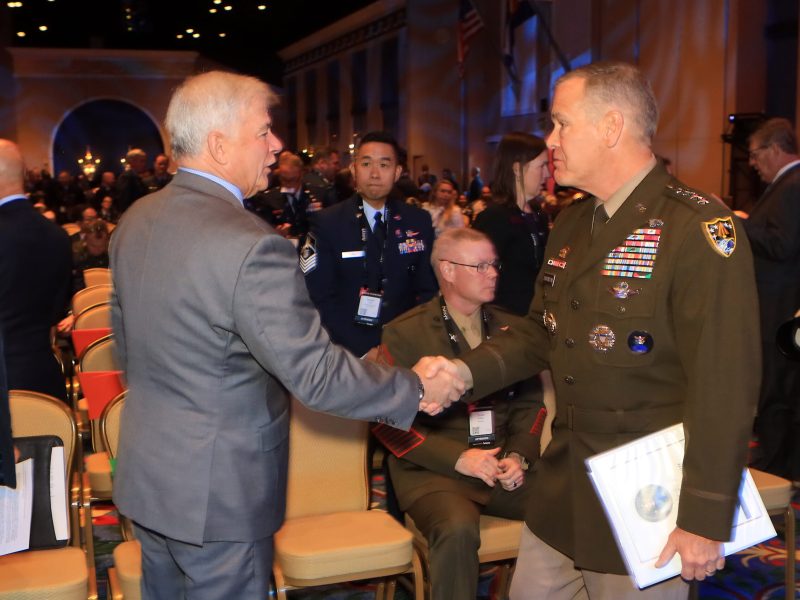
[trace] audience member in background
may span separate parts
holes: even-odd
[[[153,173],[144,179],[144,183],[147,188],[147,193],[151,193],[160,189],[167,185],[172,180],[173,175],[168,172],[169,162],[169,158],[164,154],[159,154],[155,159],[153,165]]]
[[[143,179],[143,176],[147,168],[147,155],[142,149],[132,149],[126,155],[126,166],[125,170],[118,178],[116,182],[116,198],[120,213],[123,213],[137,200],[148,193],[148,188]]]
[[[407,163],[407,152],[404,148],[399,148],[399,161],[401,169],[400,174],[394,185],[390,197],[401,202],[408,202],[412,197],[415,201],[410,203],[416,206],[422,203],[419,201],[421,194],[420,190],[414,182],[410,174]]]
[[[342,200],[348,199],[356,193],[355,186],[355,182],[351,168],[341,168],[336,174],[334,180],[334,184],[337,199]]]
[[[117,224],[119,218],[119,214],[114,204],[114,198],[110,195],[106,195],[101,198],[98,210],[98,217],[105,221],[107,223]]]
[[[26,389],[38,391],[66,400],[65,379],[51,347],[51,329],[66,313],[70,297],[71,252],[69,238],[62,228],[46,219],[35,210],[23,192],[24,169],[22,156],[14,142],[0,139],[0,258],[0,321],[3,327],[8,384],[10,389]]]
[[[749,160],[768,187],[749,214],[738,211],[754,255],[761,321],[762,357],[762,381],[758,413],[754,426],[759,442],[754,467],[796,481],[800,480],[800,364],[783,355],[776,346],[776,333],[781,324],[791,319],[800,301],[800,159],[794,126],[787,120],[775,118],[765,122],[751,136],[749,142]]]
[[[276,97],[259,79],[214,70],[187,79],[172,95],[165,121],[178,171],[171,184],[137,203],[121,221],[112,238],[112,319],[119,361],[126,372],[129,389],[121,426],[113,499],[120,512],[133,520],[142,551],[142,597],[146,600],[202,600],[267,598],[273,561],[272,537],[284,518],[289,428],[289,392],[315,410],[409,427],[419,409],[438,412],[464,390],[447,371],[444,359],[425,361],[416,368],[423,374],[424,392],[414,371],[391,370],[359,360],[329,341],[298,272],[296,250],[258,217],[242,208],[243,199],[264,188],[280,142],[272,133],[269,109]]]
[[[456,203],[457,191],[449,180],[440,180],[434,186],[431,200],[423,206],[431,215],[432,222],[434,227],[435,235],[438,236],[447,229],[460,228],[465,226],[465,220],[461,210]]]
[[[452,169],[446,167],[442,169],[442,178],[451,181],[456,188],[459,189],[459,184],[454,174],[453,173]]]
[[[544,407],[540,379],[535,377],[467,405],[458,402],[437,417],[419,414],[408,433],[383,425],[373,426],[373,432],[391,453],[388,460],[391,481],[401,509],[408,514],[428,541],[432,600],[475,599],[478,579],[479,518],[483,514],[521,520],[531,492],[525,476],[530,465],[538,458]],[[378,358],[400,366],[411,366],[424,355],[439,355],[452,358],[475,347],[504,329],[514,328],[524,320],[491,305],[499,270],[495,248],[483,233],[470,229],[446,230],[434,243],[432,261],[442,295],[412,309],[384,327]]]
[[[549,231],[549,221],[542,211],[537,198],[542,191],[547,175],[548,152],[543,139],[524,132],[514,132],[504,135],[498,146],[495,158],[492,187],[493,201],[474,218],[473,227],[486,233],[495,245],[503,267],[500,277],[495,302],[516,314],[523,315],[527,313],[533,296],[535,280],[544,260],[544,251]]]
[[[49,192],[51,199],[51,205],[54,209],[57,215],[58,222],[62,224],[74,221],[77,217],[74,208],[84,203],[84,196],[83,192],[74,180],[72,176],[68,171],[65,170],[58,173],[56,180],[52,184]]]
[[[322,207],[328,207],[350,196],[338,196],[334,185],[335,177],[340,168],[340,156],[338,151],[330,146],[316,151],[311,160],[311,169],[303,175],[302,182],[312,196],[322,203]]]
[[[308,186],[302,182],[303,163],[300,157],[292,153],[282,152],[279,160],[278,185],[264,192],[260,192],[245,200],[245,207],[258,215],[273,226],[284,237],[298,240],[302,244],[309,229],[309,216],[322,208],[322,202],[312,194]],[[324,193],[323,188],[316,188]]]
[[[333,341],[342,345],[359,357],[380,344],[381,326],[412,307],[431,298],[438,289],[430,263],[431,247],[434,237],[430,216],[423,210],[388,197],[401,172],[396,141],[386,132],[369,132],[362,139],[351,167],[359,193],[347,200],[317,213],[312,221],[311,233],[300,253],[300,265],[305,275],[309,292]]]
[[[79,244],[73,243],[73,293],[86,287],[83,273],[86,269],[97,268],[109,268],[109,231],[106,222],[97,218],[93,222],[81,226],[82,239]]]
[[[107,197],[116,198],[116,177],[114,173],[110,171],[106,171],[101,174],[98,186],[92,189],[91,193],[92,197],[92,206],[99,211],[103,198]]]
[[[471,170],[471,180],[466,193],[467,201],[470,202],[474,201],[480,198],[484,184],[480,174],[481,172],[479,167],[473,167]]]
[[[436,183],[437,179],[436,175],[430,172],[428,163],[421,166],[421,172],[417,179],[417,183],[420,188],[425,184],[427,184],[432,187]]]

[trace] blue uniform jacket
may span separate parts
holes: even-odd
[[[382,325],[415,306],[432,298],[438,288],[430,262],[431,249],[434,237],[430,215],[425,210],[388,200],[387,236],[382,270],[379,260],[381,247],[370,229],[366,228],[366,242],[362,241],[362,226],[366,222],[359,217],[360,196],[356,195],[348,200],[318,212],[312,218],[311,231],[305,251],[301,248],[301,263],[309,293],[332,340],[359,356],[380,343]],[[383,290],[379,327],[355,324],[361,288],[365,286],[374,291]]]

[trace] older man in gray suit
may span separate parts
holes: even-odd
[[[142,545],[144,598],[180,599],[265,598],[272,562],[272,536],[284,518],[288,439],[288,392],[316,410],[408,428],[420,408],[435,414],[463,393],[463,383],[452,375],[444,358],[421,361],[412,371],[387,369],[364,363],[330,342],[309,299],[292,245],[242,205],[242,200],[263,188],[281,142],[272,134],[269,109],[274,97],[267,86],[254,78],[214,71],[188,79],[172,96],[165,121],[179,170],[171,184],[136,203],[120,222],[112,242],[112,267],[114,275],[113,326],[130,390],[123,416],[114,499],[121,513],[133,520]]]

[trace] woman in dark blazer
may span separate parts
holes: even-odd
[[[492,201],[475,219],[473,227],[486,233],[495,245],[502,267],[494,303],[522,316],[526,314],[533,296],[535,279],[544,259],[544,252],[549,230],[549,222],[537,199],[549,174],[547,169],[548,161],[547,146],[542,138],[523,132],[512,132],[502,137],[495,157],[492,190]]]

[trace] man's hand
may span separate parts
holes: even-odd
[[[508,454],[505,458],[500,459],[499,464],[500,473],[497,477],[497,479],[506,491],[513,491],[519,488],[524,482],[525,472],[522,467],[521,457],[518,453],[513,452]]]
[[[486,450],[478,448],[471,448],[462,452],[455,466],[455,470],[459,473],[471,477],[480,479],[490,487],[494,487],[496,481],[502,473],[499,466],[499,462],[496,457],[501,448],[495,448]]]
[[[432,415],[439,414],[453,402],[458,400],[463,394],[465,389],[464,383],[458,375],[455,365],[447,359],[441,356],[435,357],[422,357],[412,369],[420,378],[425,389],[425,394],[418,409]]]
[[[723,546],[721,542],[699,536],[676,527],[670,535],[655,565],[658,569],[668,563],[677,552],[680,556],[682,565],[681,576],[684,580],[690,581],[694,579],[702,581],[707,577],[714,575],[716,571],[723,568],[725,563],[723,552]]]

